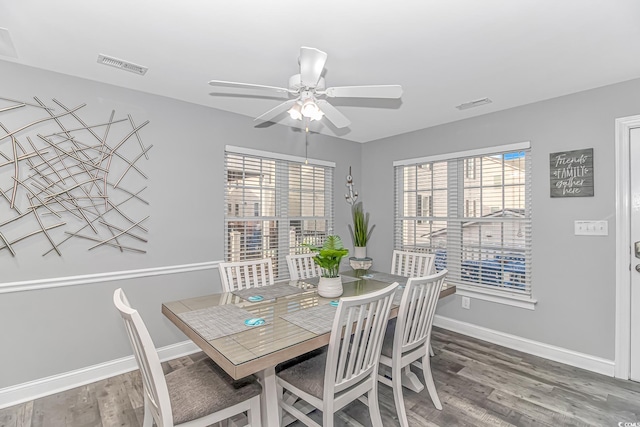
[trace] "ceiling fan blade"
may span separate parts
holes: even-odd
[[[342,128],[347,127],[351,124],[350,120],[345,116],[337,109],[326,100],[317,100],[316,103],[321,110],[324,114],[326,118],[338,128]]]
[[[288,97],[289,93],[296,93],[285,88],[262,85],[243,83],[224,81],[214,80],[209,81],[209,85],[216,87],[221,87],[239,89],[256,91],[279,95],[284,97]]]
[[[324,94],[329,97],[342,97],[365,98],[390,98],[395,99],[401,97],[403,92],[401,85],[371,85],[369,86],[353,86],[331,87],[322,92],[317,92],[320,94]]]
[[[262,121],[270,121],[274,118],[288,110],[297,102],[297,99],[292,99],[278,105],[255,119],[255,121],[261,120]]]
[[[317,85],[327,59],[327,55],[326,53],[314,48],[305,47],[301,47],[301,51],[299,59],[300,67],[301,82],[303,86],[308,87],[315,88]]]

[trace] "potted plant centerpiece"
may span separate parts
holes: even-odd
[[[354,257],[360,259],[366,258],[367,254],[366,247],[372,232],[376,225],[372,225],[369,229],[369,213],[365,213],[362,202],[357,202],[352,207],[353,228],[351,224],[348,225],[354,247]]]
[[[343,291],[342,282],[339,273],[341,259],[350,252],[344,247],[340,237],[336,235],[329,235],[322,246],[304,245],[318,254],[313,258],[315,263],[319,266],[322,272],[318,285],[318,294],[323,297],[328,298],[333,298],[342,295]]]

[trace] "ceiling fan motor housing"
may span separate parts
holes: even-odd
[[[295,74],[289,78],[288,88],[296,92],[307,89],[314,91],[319,90],[323,91],[326,87],[325,83],[325,79],[321,77],[318,82],[318,83],[315,87],[303,88],[301,81],[301,74]]]

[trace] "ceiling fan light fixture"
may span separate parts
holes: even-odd
[[[313,99],[310,98],[305,100],[301,108],[301,112],[302,116],[309,118],[314,119],[320,115],[320,119],[322,117],[322,113],[319,108],[316,104]]]
[[[288,111],[288,112],[291,118],[295,120],[302,120],[301,104],[298,100]]]
[[[324,115],[324,113],[316,106],[317,109],[313,116],[310,117],[310,118],[313,122],[314,120],[317,121],[321,120]]]

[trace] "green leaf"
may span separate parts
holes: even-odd
[[[349,251],[344,247],[341,238],[336,235],[328,235],[322,247],[307,244],[303,245],[318,254],[313,258],[315,263],[321,268],[323,277],[337,277],[339,273],[339,269],[341,260],[344,256],[348,255]]]
[[[370,238],[375,225],[369,228],[369,213],[365,213],[362,202],[358,202],[352,206],[353,229],[349,224],[349,228],[354,246],[366,246]]]

